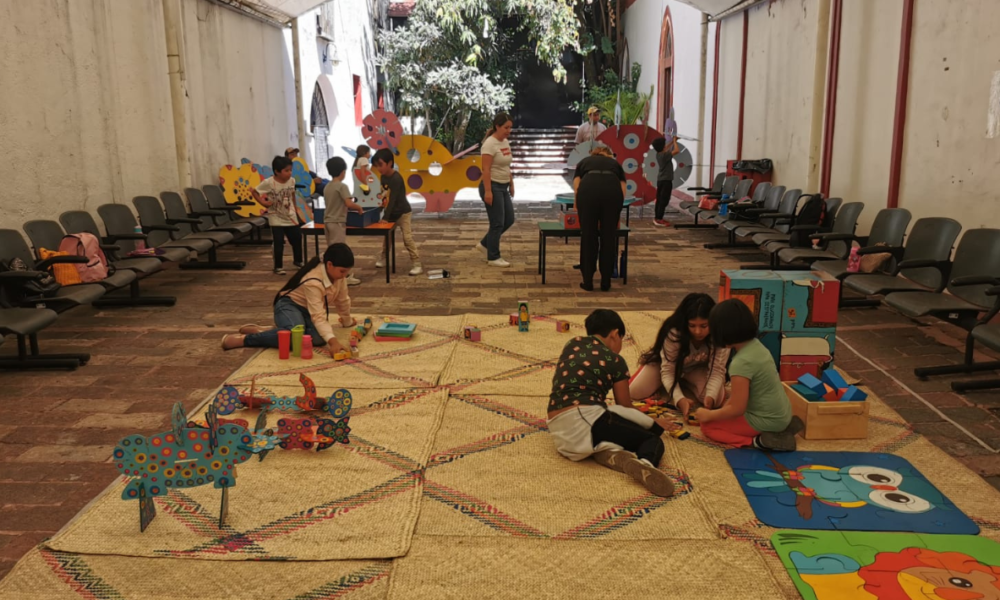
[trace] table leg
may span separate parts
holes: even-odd
[[[318,256],[320,256],[319,235],[314,235],[314,245],[317,257]],[[325,230],[324,232],[324,238],[325,236]]]
[[[395,274],[396,272],[396,229],[394,226],[391,231],[391,235],[392,239],[391,241],[392,253],[392,273]]]
[[[309,260],[308,253],[308,238],[304,230],[301,230],[302,241],[303,253],[303,261],[306,262]]]
[[[543,234],[539,234],[542,235],[541,242],[541,247],[540,258],[541,266],[542,284],[544,285],[546,282],[546,267],[547,237]]]
[[[543,232],[539,231],[538,252],[538,270],[539,276],[542,272],[541,254],[542,252],[542,233]]]
[[[631,205],[627,207],[626,208],[626,225],[627,227],[631,224],[630,223]]]
[[[630,234],[626,233],[625,238],[625,243],[624,258],[621,262],[622,280],[623,285],[627,285],[628,259],[629,235]]]
[[[384,240],[385,252],[385,266],[384,264],[386,279],[386,284],[390,283],[390,272],[391,252],[389,239],[391,232],[391,230],[386,231]]]

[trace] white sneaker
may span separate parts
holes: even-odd
[[[474,247],[474,248],[479,251],[485,256],[489,255],[488,254],[488,251],[486,247],[480,242]]]
[[[380,257],[381,258],[378,258],[375,264],[376,268],[384,268],[385,266],[384,258]]]
[[[349,275],[346,279],[348,287],[349,286],[354,286],[359,285],[361,284],[361,280],[357,278],[352,275]]]
[[[499,259],[488,261],[488,265],[496,267],[509,267],[510,263],[506,261],[502,258]]]
[[[408,274],[412,276],[418,275],[424,272],[420,263],[415,263],[411,269]]]

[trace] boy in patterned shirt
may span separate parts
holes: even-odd
[[[626,330],[620,315],[611,310],[599,309],[590,314],[585,321],[588,337],[576,337],[567,343],[556,367],[548,410],[548,427],[559,453],[576,462],[591,456],[601,465],[629,475],[657,496],[667,497],[673,495],[674,487],[669,477],[657,468],[664,452],[664,445],[660,435],[673,424],[663,419],[654,419],[633,408],[629,392],[629,369],[624,359],[619,355]],[[615,404],[608,407],[606,399],[609,392],[614,392]]]

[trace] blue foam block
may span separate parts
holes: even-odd
[[[833,369],[824,370],[822,377],[824,382],[836,389],[843,389],[849,387],[849,385],[839,373]]]

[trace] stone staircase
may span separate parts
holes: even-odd
[[[515,177],[559,176],[564,173],[563,167],[558,165],[564,165],[574,146],[576,127],[551,129],[514,129],[511,134],[510,142],[513,155],[512,172]]]

